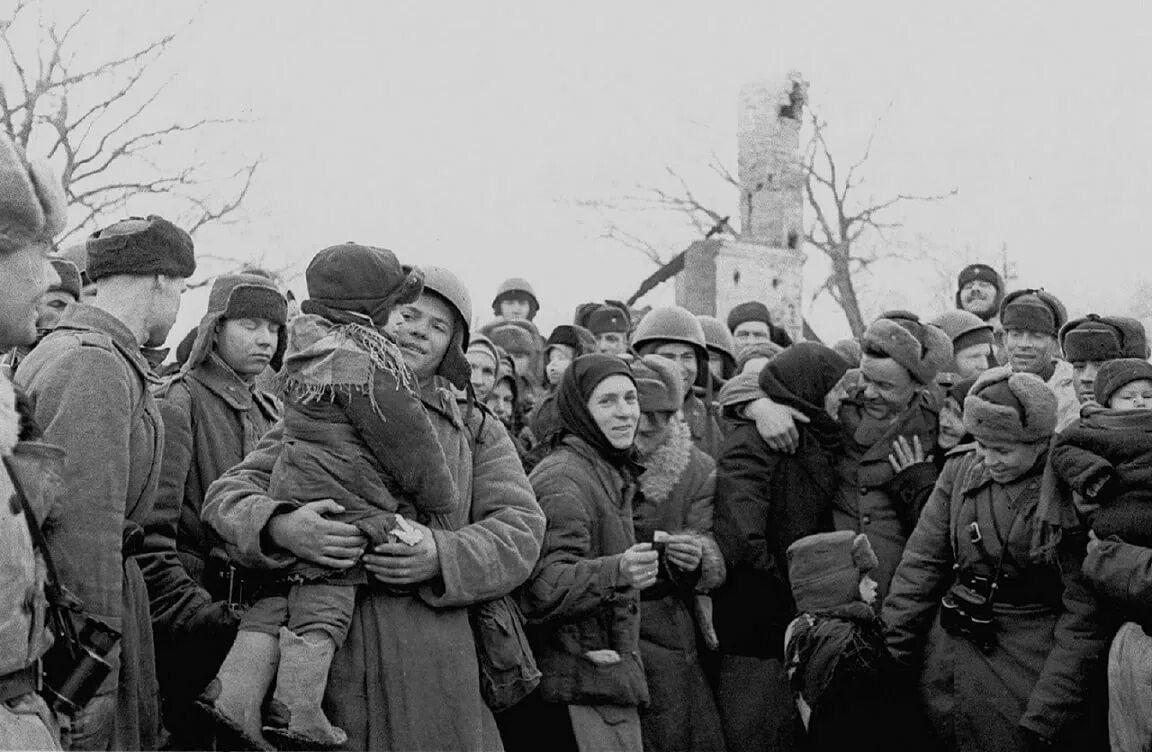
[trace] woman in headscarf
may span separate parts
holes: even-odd
[[[808,535],[833,530],[833,505],[839,482],[835,468],[845,449],[842,428],[824,409],[825,398],[848,370],[848,363],[832,350],[818,343],[796,343],[770,361],[759,374],[760,389],[774,402],[800,411],[810,422],[797,424],[801,435],[795,455],[772,450],[760,437],[754,423],[746,421],[736,426],[727,439],[718,464],[714,533],[728,567],[727,583],[713,593],[715,622],[721,653],[717,697],[729,750],[794,749],[797,717],[783,669],[783,634],[795,611],[787,570],[786,550],[791,543]]]
[[[633,444],[640,415],[637,385],[626,363],[613,356],[590,354],[575,359],[564,376],[556,400],[563,430],[557,433],[555,450],[531,472],[530,481],[547,518],[544,546],[533,574],[524,587],[522,600],[535,655],[543,675],[537,693],[500,718],[506,748],[566,750],[608,749],[638,752],[642,748],[638,706],[648,702],[648,690],[639,651],[640,591],[652,586],[657,580],[658,558],[650,543],[635,544],[632,504],[640,471]]]
[[[644,747],[650,752],[685,750],[722,750],[724,746],[718,713],[698,649],[701,642],[715,648],[715,635],[711,622],[711,602],[705,594],[724,581],[724,561],[711,534],[715,485],[715,461],[693,444],[690,430],[678,411],[683,402],[682,380],[676,365],[661,356],[649,355],[631,364],[638,389],[641,413],[636,445],[644,469],[633,515],[637,541],[654,542],[657,549],[664,548],[656,584],[641,594],[640,646],[651,702],[641,712]]]

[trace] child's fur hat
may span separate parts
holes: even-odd
[[[1057,400],[1051,389],[1035,374],[1013,372],[1010,367],[1002,366],[985,371],[977,380],[964,401],[964,425],[976,440],[988,442],[1031,443],[1048,439],[1055,429]]]
[[[1113,394],[1122,387],[1136,380],[1152,380],[1152,363],[1140,358],[1120,358],[1105,362],[1100,368],[1096,376],[1094,386],[1094,396],[1099,405],[1106,407]]]
[[[859,599],[859,583],[862,575],[879,565],[867,535],[846,530],[810,535],[796,541],[789,546],[786,553],[793,596],[799,612],[814,612],[838,607]]]
[[[936,325],[921,322],[916,315],[898,310],[883,315],[872,323],[864,333],[862,342],[865,355],[881,353],[903,366],[920,385],[931,384],[940,370],[948,366],[954,356],[951,338]]]

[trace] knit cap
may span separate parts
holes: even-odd
[[[1094,383],[1094,393],[1097,403],[1102,406],[1107,406],[1109,401],[1115,392],[1124,386],[1134,381],[1143,379],[1152,380],[1152,363],[1140,358],[1120,358],[1105,362],[1099,369],[1096,375]]]
[[[1017,329],[1036,332],[1056,337],[1067,320],[1066,309],[1058,298],[1042,289],[1024,289],[1014,291],[1005,296],[1000,311],[1001,322],[1005,330]]]
[[[989,443],[1032,443],[1049,438],[1055,429],[1057,400],[1055,395],[1042,379],[1031,373],[1014,373],[1008,365],[987,370],[978,377],[964,401],[964,422],[966,430],[977,440]]]
[[[878,561],[866,534],[849,531],[837,531],[806,536],[792,543],[786,550],[792,592],[798,612],[815,612],[835,608],[860,599],[859,584],[861,577],[878,566]]]
[[[56,257],[50,257],[49,260],[60,281],[49,288],[49,292],[56,291],[66,292],[72,296],[75,300],[79,300],[82,288],[80,272],[76,265],[67,259]]]
[[[1065,359],[1071,362],[1099,362],[1122,358],[1147,358],[1149,354],[1143,325],[1138,320],[1126,317],[1090,314],[1082,318],[1070,321],[1061,328],[1059,336]]]
[[[763,322],[771,327],[772,323],[771,315],[766,305],[758,301],[748,301],[737,305],[730,311],[727,317],[727,325],[730,332],[734,332],[737,327],[741,324],[753,321]]]
[[[931,384],[939,371],[946,367],[953,358],[952,344],[949,337],[938,326],[921,322],[916,315],[905,311],[891,311],[884,314],[870,325],[863,335],[862,342],[865,354],[880,354],[894,360],[905,368],[916,382],[922,385]]]
[[[631,368],[637,387],[640,409],[645,412],[674,412],[680,409],[684,401],[683,382],[678,369],[674,363],[663,357],[652,355],[647,355],[631,362]]]
[[[420,296],[423,288],[423,274],[420,270],[402,267],[393,251],[348,242],[324,248],[313,257],[306,270],[305,275],[309,299],[302,304],[301,310],[307,313],[316,314],[341,323],[362,323],[365,318],[377,326],[385,326],[389,312],[396,306],[413,302]]]
[[[189,234],[169,221],[157,215],[150,215],[145,218],[131,217],[92,233],[86,243],[88,260],[86,272],[92,281],[115,275],[145,276],[160,275],[183,278],[191,277],[196,268],[193,242]]]

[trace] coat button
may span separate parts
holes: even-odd
[[[861,519],[862,524],[866,525],[871,523],[870,522],[870,515],[863,515]]]
[[[20,514],[22,510],[19,499],[14,492],[9,499],[9,507],[11,514],[16,515]]]
[[[870,489],[866,486],[861,486],[858,490],[859,494],[862,496],[867,494],[869,490]]]

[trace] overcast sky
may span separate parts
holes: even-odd
[[[276,2],[209,0],[203,4],[102,2],[94,7],[90,28],[93,50],[114,49],[194,15],[168,62],[179,74],[160,104],[176,116],[238,114],[257,120],[227,143],[239,159],[257,152],[266,158],[239,225],[200,235],[198,251],[220,255],[302,260],[326,245],[351,239],[392,248],[406,262],[443,264],[462,273],[472,287],[476,316],[482,320],[497,282],[510,275],[530,278],[541,299],[543,329],[567,320],[580,300],[628,295],[655,267],[639,254],[602,238],[600,217],[574,202],[626,195],[638,184],[666,185],[665,163],[684,173],[707,201],[736,215],[735,197],[705,169],[712,151],[735,169],[736,92],[747,81],[802,72],[837,153],[854,160],[874,128],[877,134],[866,176],[874,194],[960,192],[940,205],[913,205],[891,217],[906,224],[895,239],[935,250],[945,273],[954,273],[969,257],[996,261],[1006,243],[1022,284],[1045,287],[1066,300],[1072,312],[1127,308],[1136,282],[1152,275],[1147,244],[1150,227],[1152,12],[1142,3],[1081,4],[1041,2],[938,4],[913,3],[637,2],[522,3]],[[930,315],[949,303],[924,293],[934,283],[923,269],[886,269],[868,288],[874,299],[906,301]],[[625,220],[674,252],[693,239],[676,218],[646,215]],[[847,325],[825,305],[811,312],[824,337],[843,336]],[[203,301],[190,297],[181,327],[201,314]]]

